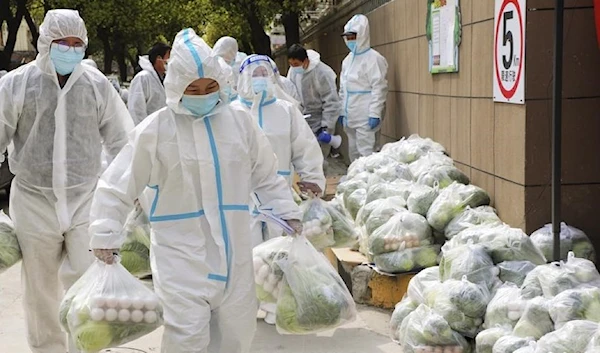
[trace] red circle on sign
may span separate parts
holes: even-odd
[[[519,83],[523,65],[523,49],[524,41],[520,39],[520,61],[516,79],[515,83],[512,89],[508,90],[503,86],[498,68],[497,55],[498,48],[497,46],[498,36],[500,21],[501,16],[499,16],[496,25],[494,48],[494,58],[496,70],[495,71],[500,90],[505,98],[509,99],[513,97],[517,89]],[[522,14],[517,0],[504,0],[499,13],[502,14],[507,5],[511,3],[515,6],[518,16],[521,38],[522,39],[523,35]]]

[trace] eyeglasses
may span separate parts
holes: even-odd
[[[62,53],[68,52],[72,47],[74,51],[74,52],[80,54],[86,53],[85,52],[86,48],[85,44],[81,43],[76,44],[73,46],[69,45],[66,41],[61,41],[57,42],[54,42],[51,44],[57,48],[59,52],[64,52]]]

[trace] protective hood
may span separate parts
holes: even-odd
[[[98,67],[95,61],[91,59],[87,58],[89,59],[83,59],[81,63],[97,69],[98,69]]]
[[[320,55],[319,53],[313,50],[307,50],[307,54],[309,59],[309,65],[307,69],[306,68],[306,72],[310,72],[311,71],[321,62]]]
[[[139,56],[138,59],[139,60],[138,62],[141,68],[148,71],[153,72],[155,71],[153,66],[149,59],[149,56],[147,55],[143,55],[145,56]]]
[[[266,94],[264,97],[259,97],[265,102],[270,100],[274,97],[274,93],[273,89],[275,84],[274,71],[271,65],[269,57],[264,55],[250,55],[242,64],[240,70],[240,74],[238,82],[238,94],[247,102],[251,102],[258,96],[254,93],[252,79],[254,71],[260,68],[264,68],[268,75],[266,76],[268,83]]]
[[[285,92],[284,82],[282,82],[282,78],[276,63],[270,58],[269,58],[271,66],[272,66],[274,74],[274,81],[275,85],[274,90],[274,95],[279,99],[285,100],[291,103],[297,107],[299,106],[300,102],[293,97],[289,94]]]
[[[220,38],[215,44],[213,48],[212,54],[220,57],[224,59],[226,63],[230,65],[234,64],[237,58],[238,49],[238,45],[237,40],[231,37],[226,36]]]
[[[87,47],[88,43],[87,31],[83,20],[79,15],[78,10],[58,9],[48,11],[39,29],[38,48],[38,54],[36,58],[36,64],[41,71],[50,75],[56,75],[56,71],[49,55],[51,43],[55,40],[70,37],[75,37],[81,39]]]
[[[212,49],[197,35],[193,29],[189,28],[181,31],[176,35],[171,52],[169,63],[169,69],[166,74],[164,82],[167,100],[167,106],[172,109],[175,113],[182,114],[190,114],[190,112],[182,106],[180,101],[187,86],[194,81],[201,78],[210,78],[216,80],[220,87],[220,96],[222,102],[228,102],[228,96],[226,93],[226,87],[230,86],[232,81],[232,71],[219,57],[212,55]]]
[[[344,27],[344,33],[353,32],[357,34],[357,41],[356,54],[360,54],[370,49],[370,33],[369,22],[367,17],[361,14],[352,17]]]

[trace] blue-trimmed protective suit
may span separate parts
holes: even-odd
[[[386,59],[379,53],[370,47],[370,38],[369,23],[367,17],[363,15],[354,15],[344,27],[344,33],[353,32],[357,34],[355,49],[343,60],[340,78],[340,94],[343,110],[341,115],[345,117],[346,124],[345,129],[348,139],[350,161],[353,161],[361,156],[367,156],[374,152],[377,140],[376,136],[381,127],[384,116],[388,89],[388,82],[386,78],[388,67]],[[380,125],[373,130],[369,125],[369,118],[380,118]]]
[[[224,90],[220,90],[221,102],[207,116],[195,117],[179,103],[188,84],[199,78],[213,78],[224,88],[231,72],[221,60],[211,54],[210,48],[189,28],[179,33],[175,38],[165,82],[167,107],[148,117],[132,132],[129,142],[101,178],[93,201],[91,215],[91,247],[95,249],[119,248],[122,242],[121,227],[136,198],[145,190],[153,196],[148,212],[152,227],[151,262],[155,289],[165,309],[165,328],[161,353],[249,352],[256,325],[256,303],[253,273],[248,196],[252,192],[277,215],[284,219],[299,219],[302,214],[295,204],[286,180],[277,174],[277,162],[266,136],[262,134],[248,113],[227,103],[228,97]]]

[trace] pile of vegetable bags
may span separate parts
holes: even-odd
[[[585,233],[579,229],[568,225],[562,221],[561,225],[560,236],[560,259],[564,261],[567,257],[567,254],[571,251],[579,258],[584,258],[594,262],[596,261],[595,256],[595,250],[589,239]],[[553,246],[553,241],[552,224],[547,224],[530,235],[531,239],[534,244],[544,255],[548,259],[552,258]]]
[[[280,237],[272,239],[258,246],[253,250],[255,277],[257,294],[262,303],[270,303],[275,304],[276,322],[278,332],[284,334],[309,334],[331,329],[352,321],[356,318],[356,307],[351,295],[342,279],[323,254],[319,253],[309,241],[303,236],[296,237]]]
[[[72,336],[78,349],[85,353],[95,353],[107,348],[116,347],[134,340],[153,331],[163,324],[163,309],[155,293],[130,274],[118,261],[109,265],[96,260],[79,280],[68,291],[60,305],[60,321],[64,330]]]
[[[14,228],[14,225],[11,219],[5,214],[3,210],[0,210],[0,273],[5,271],[22,259],[22,255],[21,251]]]
[[[133,275],[141,278],[151,274],[150,257],[150,247],[151,243],[150,236],[150,223],[141,206],[136,205],[135,209],[129,214],[123,230],[125,233],[125,240],[120,250],[121,264]]]

